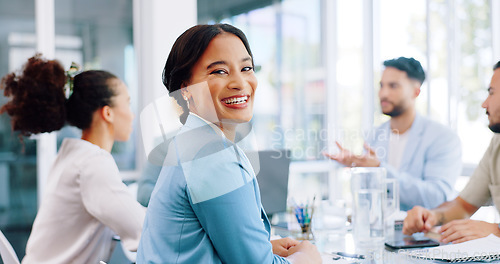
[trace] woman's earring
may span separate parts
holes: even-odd
[[[188,96],[185,96],[183,97],[187,104],[188,109],[189,107],[189,101],[187,97]]]

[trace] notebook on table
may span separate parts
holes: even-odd
[[[445,245],[432,248],[403,252],[411,258],[416,259],[430,259],[454,262],[489,261],[500,260],[500,238],[492,234],[489,235],[489,236],[456,244]]]

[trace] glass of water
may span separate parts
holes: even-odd
[[[375,245],[383,243],[385,236],[385,222],[384,213],[386,205],[387,189],[386,176],[386,172],[385,168],[374,167],[372,168],[356,167],[351,169],[351,186],[353,198],[352,205],[352,219],[354,239],[357,245]]]

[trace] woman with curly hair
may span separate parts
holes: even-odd
[[[5,76],[0,83],[5,95],[11,100],[0,109],[0,113],[8,112],[12,119],[12,128],[25,136],[59,130],[67,123],[82,129],[82,139],[65,138],[49,174],[47,186],[29,238],[23,263],[97,263],[111,255],[113,234],[118,234],[125,248],[134,252],[138,246],[145,210],[131,195],[122,181],[116,164],[110,152],[115,141],[127,141],[132,130],[133,115],[129,106],[130,100],[126,85],[114,75],[105,71],[85,71],[74,76],[72,94],[66,99],[64,87],[67,81],[66,72],[57,60],[45,60],[38,54],[28,60],[19,74],[11,73]]]

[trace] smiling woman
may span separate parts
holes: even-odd
[[[238,28],[225,24],[199,25],[186,30],[175,42],[166,63],[163,75],[163,81],[170,93],[185,110],[180,119],[184,125],[169,144],[164,166],[151,196],[137,258],[137,263],[320,263],[321,259],[316,247],[307,241],[301,242],[288,238],[270,241],[270,225],[262,206],[258,185],[253,168],[244,152],[237,144],[241,136],[240,127],[245,127],[252,118],[257,81],[253,71],[253,59],[246,37]]]
[[[182,88],[182,95],[188,99],[190,111],[211,122],[215,123],[225,132],[226,136],[235,134],[230,131],[234,130],[234,124],[241,122],[248,122],[252,119],[254,94],[257,87],[257,80],[253,71],[253,64],[252,59],[239,38],[233,34],[227,33],[222,33],[212,40],[203,54],[194,66],[192,70],[192,75],[188,85]],[[207,86],[209,93],[205,93],[206,89]]]

